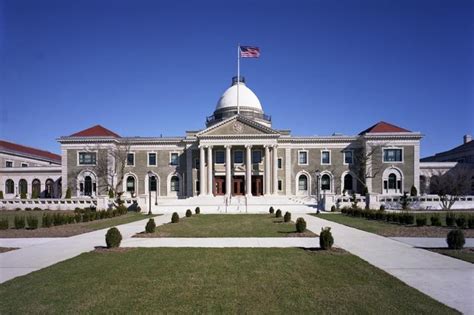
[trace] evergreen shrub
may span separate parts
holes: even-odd
[[[280,209],[278,209],[275,214],[276,218],[281,218],[282,217],[282,213]]]
[[[14,218],[14,225],[15,229],[24,229],[25,227],[25,217],[21,215],[16,215]]]
[[[113,227],[108,230],[105,237],[106,239],[107,248],[112,248],[119,247],[122,239],[122,236],[119,230],[115,227]]]
[[[320,245],[321,249],[326,250],[331,249],[332,245],[333,245],[334,241],[332,234],[330,231],[331,227],[321,228],[320,238],[319,236]]]
[[[153,218],[150,218],[146,225],[145,231],[147,232],[145,233],[153,233],[155,232],[156,226],[155,222]]]
[[[7,218],[3,218],[1,219],[0,220],[0,230],[7,230],[9,227],[9,222]]]
[[[300,217],[296,220],[296,229],[298,233],[303,233],[306,229],[306,223],[304,219]]]
[[[198,214],[196,215],[200,214],[200,208],[198,207],[196,207],[195,212],[195,214]]]
[[[37,217],[33,215],[28,215],[26,219],[27,223],[29,229],[37,229],[38,227],[38,219]]]
[[[171,223],[178,223],[179,221],[179,216],[177,212],[175,212],[172,214]]]
[[[189,209],[187,210],[186,211],[186,217],[191,217],[192,215],[192,213],[190,209]]]
[[[446,240],[449,248],[452,249],[462,249],[465,243],[465,239],[463,231],[459,229],[455,229],[450,231],[447,235],[447,239]]]
[[[291,213],[287,211],[284,216],[284,222],[290,222],[291,220]]]

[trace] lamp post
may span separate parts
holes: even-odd
[[[319,169],[315,171],[316,183],[316,192],[317,206],[317,210],[319,213],[320,199],[320,184],[319,184],[321,172],[320,173]]]
[[[148,188],[149,200],[148,205],[149,203],[149,208],[148,215],[151,215],[152,214],[151,209],[151,176],[154,174],[150,171],[147,172],[148,176]]]

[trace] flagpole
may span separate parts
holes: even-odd
[[[239,94],[240,76],[240,44],[238,44],[238,48],[237,51],[238,55],[237,68],[237,114],[240,114]]]

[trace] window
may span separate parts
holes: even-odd
[[[201,159],[197,158],[193,161],[195,161],[194,165],[195,169],[199,169],[200,167],[200,160]]]
[[[402,149],[384,149],[383,152],[383,161],[386,162],[402,162],[403,160],[402,153]]]
[[[282,191],[282,180],[278,180],[278,191]]]
[[[27,188],[28,184],[27,186],[27,181],[25,179],[21,179],[19,182],[19,193],[22,194],[27,194],[28,190]]]
[[[90,176],[86,176],[84,179],[84,195],[88,196],[92,196],[93,188],[92,182],[92,178]],[[47,190],[49,190],[48,188]]]
[[[259,150],[256,150],[252,151],[252,162],[253,164],[257,164],[262,162],[262,152]]]
[[[344,177],[344,190],[348,191],[352,191],[353,189],[353,179],[352,175],[348,174],[347,173]]]
[[[148,153],[148,166],[157,166],[157,164],[156,153]]]
[[[174,192],[179,192],[179,178],[177,176],[173,176],[172,178],[171,176],[170,190]]]
[[[170,165],[175,165],[175,166],[179,164],[179,157],[178,153],[171,153],[170,156]]]
[[[329,164],[331,163],[330,158],[330,151],[329,151],[326,150],[321,152],[321,164]]]
[[[13,166],[13,162],[11,161],[6,161],[5,167],[8,168],[12,168]]]
[[[21,167],[26,168],[24,167],[28,167],[28,164],[26,163],[21,163]]]
[[[96,152],[79,152],[79,165],[95,165],[96,163]]]
[[[344,156],[344,164],[353,164],[353,151],[350,151],[348,150],[343,152]]]
[[[32,198],[39,198],[41,193],[41,184],[39,179],[34,179],[32,182]]]
[[[135,178],[132,176],[128,176],[126,182],[126,190],[127,192],[134,193],[135,191]]]
[[[278,169],[282,169],[282,158],[278,158],[277,162],[278,164]]]
[[[308,152],[306,151],[298,151],[298,164],[301,165],[307,165],[308,163]]]
[[[298,179],[298,190],[302,191],[306,191],[308,190],[308,186],[307,177],[306,175],[300,175]]]
[[[6,194],[14,194],[14,183],[12,179],[8,179],[5,184],[6,190]]]
[[[217,150],[215,153],[215,163],[218,164],[224,164],[225,162],[225,152],[221,150]]]
[[[134,155],[135,157],[134,153],[127,153],[127,166],[134,166],[135,162],[134,164]]]
[[[149,179],[149,183],[150,187],[149,190],[152,191],[156,192],[157,190],[157,180],[155,176],[150,176]]]
[[[239,150],[235,151],[234,152],[234,163],[237,164],[242,164],[244,159],[244,155],[243,151]]]
[[[392,173],[388,176],[388,189],[396,189],[396,175]]]
[[[327,174],[323,174],[321,178],[321,190],[331,190],[331,185],[330,176]]]

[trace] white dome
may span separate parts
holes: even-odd
[[[239,86],[239,102],[240,106],[245,107],[249,107],[259,111],[263,111],[261,104],[259,100],[255,94],[245,85],[242,81]],[[238,85],[234,84],[226,90],[217,103],[216,110],[232,107],[237,107],[237,86]]]

